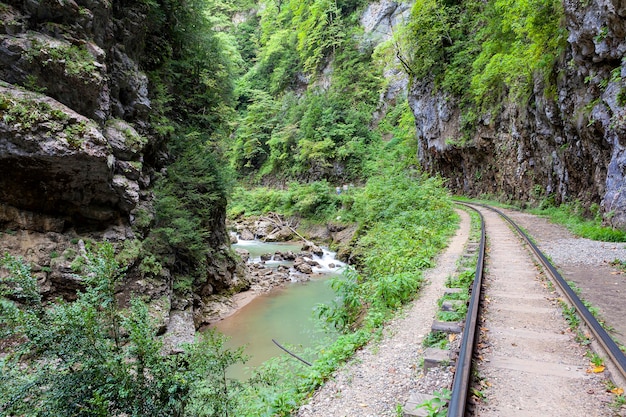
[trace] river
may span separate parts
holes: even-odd
[[[315,305],[322,303],[331,303],[335,296],[329,284],[329,278],[340,275],[340,268],[331,268],[328,264],[345,265],[334,259],[334,254],[325,250],[323,257],[313,257],[321,266],[314,268],[315,275],[308,281],[289,283],[281,288],[257,297],[234,314],[216,323],[212,327],[230,338],[227,344],[231,348],[245,346],[245,354],[251,356],[246,364],[233,366],[229,371],[229,377],[245,379],[250,375],[250,370],[258,366],[270,358],[285,354],[272,342],[273,338],[285,347],[314,348],[319,345],[321,340],[334,337],[324,332],[315,317]],[[260,255],[268,253],[292,251],[296,253],[301,250],[301,244],[267,243],[256,241],[239,241],[233,247],[247,249],[250,253],[250,262],[260,262]],[[266,261],[266,266],[278,265],[286,262]]]

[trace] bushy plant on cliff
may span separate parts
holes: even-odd
[[[231,134],[231,121],[234,115],[233,78],[245,66],[237,50],[237,39],[233,34],[231,16],[242,5],[251,6],[247,0],[143,0],[148,8],[147,52],[141,63],[149,72],[152,109],[150,126],[167,148],[167,156],[159,152],[147,153],[146,158],[152,158],[158,167],[168,166],[156,177],[154,206],[156,210],[155,224],[143,248],[179,279],[205,283],[208,264],[224,254],[218,254],[226,240],[223,223],[229,176],[218,161],[221,156],[220,144]]]
[[[532,91],[532,75],[538,71],[548,82],[555,62],[565,47],[566,29],[562,27],[563,7],[561,1],[532,0],[528,1],[514,0],[499,0],[487,3],[483,15],[486,19],[486,24],[477,34],[477,39],[482,45],[481,50],[473,64],[473,75],[471,85],[476,102],[481,105],[488,105],[499,99],[504,93],[503,89],[507,88],[514,99],[526,99]]]
[[[289,4],[293,12],[293,24],[297,29],[298,42],[297,47],[306,72],[313,73],[320,69],[325,58],[341,46],[346,35],[342,21],[342,14],[337,2],[333,0],[316,0],[312,2],[292,1]]]
[[[180,157],[168,167],[166,176],[160,179],[155,187],[156,201],[156,218],[151,241],[156,247],[152,249],[167,258],[167,254],[174,253],[176,261],[170,266],[176,275],[189,276],[200,282],[204,281],[209,260],[208,256],[224,243],[225,236],[219,235],[220,223],[224,219],[226,207],[226,197],[229,186],[228,176],[220,166],[210,143],[205,142],[205,136],[195,130],[178,138],[173,144],[173,153]],[[166,247],[158,247],[164,242]]]
[[[279,107],[280,103],[276,101],[267,93],[259,90],[249,92],[251,102],[241,120],[238,128],[236,134],[237,139],[232,146],[230,153],[233,166],[237,168],[240,174],[247,174],[256,171],[266,162],[269,152],[269,143],[272,133],[278,124]]]
[[[561,3],[557,1],[526,0],[500,0],[492,2],[478,2],[474,0],[455,2],[440,0],[417,0],[413,6],[411,17],[404,30],[400,31],[402,42],[402,50],[406,52],[407,70],[412,77],[413,82],[434,82],[436,87],[458,96],[468,119],[474,119],[471,112],[493,110],[495,105],[509,95],[514,100],[526,100],[532,91],[533,76],[540,73],[548,83],[553,75],[552,69],[557,59],[564,49],[565,31],[562,25],[563,12]],[[465,128],[472,128],[470,122]]]
[[[193,125],[211,132],[221,128],[233,113],[233,86],[232,81],[238,64],[242,65],[241,58],[237,52],[235,38],[219,30],[222,23],[210,14],[210,10],[219,8],[219,0],[155,0],[150,2],[149,16],[150,28],[148,34],[147,50],[143,64],[149,72],[152,83],[161,94],[172,97],[167,106],[160,109],[174,124]]]
[[[127,309],[121,309],[116,296],[117,285],[122,273],[114,259],[112,246],[105,244],[87,254],[87,274],[81,277],[85,289],[77,294],[77,300],[71,303],[61,301],[45,307],[38,291],[36,278],[31,275],[30,268],[17,258],[7,255],[0,262],[3,274],[0,283],[0,345],[11,348],[0,358],[0,414],[5,415],[38,416],[103,416],[120,415],[137,416],[232,415],[237,389],[224,376],[228,366],[243,359],[240,350],[230,352],[223,347],[223,338],[211,333],[205,334],[197,343],[186,347],[183,353],[172,356],[162,356],[162,346],[145,304],[134,298]]]

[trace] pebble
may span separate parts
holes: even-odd
[[[626,244],[610,244],[583,238],[565,238],[539,245],[542,251],[549,254],[555,264],[585,265],[592,266],[604,263],[609,263],[617,259],[626,260]]]

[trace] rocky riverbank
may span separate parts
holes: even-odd
[[[266,216],[241,218],[229,222],[231,241],[235,252],[245,265],[245,280],[249,283],[249,287],[240,293],[215,295],[205,304],[204,312],[205,322],[214,323],[232,315],[259,295],[277,289],[291,282],[307,281],[332,271],[336,271],[345,266],[350,257],[350,244],[356,231],[356,225],[345,225],[331,224],[295,229],[299,226],[297,220],[284,218],[274,213]],[[254,257],[246,247],[250,244],[269,243],[275,242],[300,246],[299,250],[272,250]],[[335,255],[321,246],[328,245],[338,250]],[[341,254],[344,258],[339,260]]]

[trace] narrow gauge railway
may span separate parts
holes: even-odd
[[[462,203],[480,213],[482,225],[481,240],[477,267],[448,409],[448,416],[461,417],[467,415],[492,416],[599,416],[597,407],[584,401],[588,391],[585,382],[589,378],[588,367],[589,360],[583,357],[584,349],[574,341],[573,335],[564,331],[568,326],[545,286],[553,286],[562,299],[573,308],[581,319],[581,333],[589,335],[593,350],[601,357],[616,385],[623,386],[626,379],[626,357],[553,266],[532,241],[512,220],[495,208],[479,205]],[[472,373],[487,382],[488,402],[469,408],[468,403]],[[538,279],[537,263],[551,284]],[[485,236],[489,237],[489,258],[485,264]],[[474,352],[480,338],[480,353]]]

